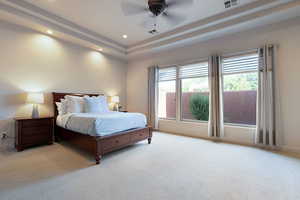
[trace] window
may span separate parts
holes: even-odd
[[[208,62],[203,62],[201,63],[192,64],[179,67],[179,78],[181,82],[181,120],[195,120],[208,121],[209,109],[209,97],[208,74]]]
[[[251,125],[256,125],[256,105],[257,99],[258,77],[258,54],[254,52],[249,54],[237,56],[226,57],[222,59],[223,89],[224,116],[224,123],[236,124]]]
[[[200,62],[191,64],[161,68],[158,71],[158,117],[161,119],[174,119],[186,121],[208,121],[209,115],[209,92],[208,69],[209,65],[207,61]],[[258,80],[258,53],[254,51],[250,53],[223,57],[221,62],[222,66],[222,72],[221,76],[223,85],[223,103],[224,123],[230,124],[247,125],[256,125],[256,112]]]
[[[158,76],[158,117],[160,118],[171,119],[175,119],[176,117],[176,83],[177,71],[176,67],[170,67],[166,68],[163,68],[159,69]]]

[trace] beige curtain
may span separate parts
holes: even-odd
[[[267,45],[259,49],[259,77],[258,84],[257,107],[257,128],[256,132],[255,143],[261,145],[265,146],[272,147],[276,146],[277,140],[276,142],[275,109],[274,74],[275,61],[276,47],[273,45]]]
[[[157,92],[158,72],[158,66],[153,66],[148,68],[148,125],[152,126],[152,128],[157,130],[158,128],[158,123],[157,110],[158,102],[157,98],[158,98]]]
[[[222,98],[223,94],[222,89],[222,82],[220,58],[219,56],[211,56],[209,60],[209,87],[210,91],[209,100],[209,114],[208,133],[209,137],[219,138],[224,136],[223,114],[223,102]]]

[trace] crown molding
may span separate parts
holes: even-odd
[[[205,34],[209,32],[220,30],[229,26],[240,23],[253,20],[266,15],[272,14],[273,12],[277,12],[290,7],[291,5],[296,6],[299,4],[299,0],[260,0],[262,1],[257,1],[227,11],[183,26],[177,28],[171,31],[163,33],[143,41],[137,43],[131,46],[127,50],[128,55],[136,53],[140,51],[148,50],[166,45],[170,45],[176,42],[189,39]]]
[[[5,13],[15,17],[20,21],[30,24],[34,30],[36,26],[43,27],[46,29],[52,29],[56,32],[59,32],[63,38],[70,38],[78,44],[95,50],[100,47],[105,49],[105,53],[115,56],[124,60],[126,60],[142,53],[152,52],[158,50],[172,48],[176,46],[190,43],[200,38],[204,39],[209,37],[207,35],[219,35],[230,28],[240,24],[244,24],[248,22],[258,21],[256,25],[259,25],[259,19],[271,15],[275,13],[284,11],[290,8],[300,6],[300,0],[260,0],[228,10],[222,13],[182,26],[175,29],[155,36],[146,40],[138,42],[135,44],[128,47],[122,45],[117,42],[70,21],[47,11],[23,0],[0,0],[0,14]]]
[[[13,16],[19,18],[20,21],[27,21],[31,23],[36,25],[45,27],[45,29],[51,29],[62,34],[69,36],[93,45],[96,49],[100,47],[104,49],[108,49],[109,53],[122,58],[126,59],[127,51],[126,47],[97,33],[76,24],[72,22],[31,4],[22,0],[2,0],[0,3],[0,11]],[[86,47],[89,45],[85,45]]]
[[[243,6],[238,7],[226,10],[227,11],[216,15],[215,15],[202,19],[199,20],[186,25],[181,26],[170,31],[168,31],[164,33],[162,33],[150,38],[143,41],[138,42],[130,46],[130,48],[133,48],[139,46],[145,45],[149,43],[154,42],[158,40],[162,40],[169,37],[173,35],[177,35],[184,32],[212,24],[222,20],[224,21],[228,18],[233,17],[236,15],[243,13],[252,9],[255,9],[259,7],[264,6],[268,4],[273,3],[276,1],[274,0],[262,0],[260,1],[256,1]]]
[[[16,6],[21,9],[26,10],[32,14],[37,15],[42,18],[47,19],[55,23],[57,23],[63,26],[68,27],[82,33],[84,33],[98,39],[100,41],[107,44],[107,45],[111,45],[113,47],[121,49],[119,50],[124,50],[125,46],[122,45],[104,36],[90,30],[84,27],[78,25],[66,19],[40,8],[23,0],[5,0],[10,4]]]

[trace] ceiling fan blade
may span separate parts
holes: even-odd
[[[133,15],[144,14],[148,12],[149,12],[146,6],[140,4],[127,1],[122,1],[122,10],[125,16]]]
[[[187,6],[191,6],[194,2],[194,0],[168,0],[167,2],[168,8],[174,8]]]
[[[162,18],[166,20],[169,24],[173,25],[177,25],[184,21],[187,18],[185,17],[177,14],[173,14],[169,12],[165,12],[161,15],[162,17]]]

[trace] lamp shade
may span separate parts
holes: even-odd
[[[28,93],[27,98],[27,103],[36,104],[43,104],[44,102],[44,97],[43,93]]]
[[[120,101],[120,100],[119,96],[112,96],[111,101],[113,103],[119,103]]]

